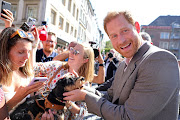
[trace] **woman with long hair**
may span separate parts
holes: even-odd
[[[88,84],[88,83],[93,81],[94,77],[94,53],[92,48],[88,45],[84,44],[80,44],[78,43],[75,47],[71,47],[70,49],[68,62],[66,63],[59,61],[52,61],[44,63],[36,63],[34,71],[35,71],[35,76],[37,77],[41,76],[45,76],[49,78],[50,79],[62,65],[66,65],[67,66],[60,70],[52,80],[50,85],[50,89],[54,88],[55,83],[64,75],[67,73],[76,73],[80,76],[83,76],[85,79],[87,86]],[[82,102],[78,102],[74,103],[70,101],[67,101],[66,104],[67,111],[64,114],[64,119],[67,120],[70,118],[73,120],[78,119],[78,120],[83,119],[83,117],[87,111],[86,109],[86,105]],[[51,111],[49,111],[49,115],[46,111],[42,116],[42,120],[46,119],[51,113]]]
[[[5,94],[6,102],[7,100],[8,111],[12,110],[18,104],[24,100],[24,99],[27,95],[36,91],[41,87],[42,87],[43,83],[39,82],[30,86],[28,86],[28,85],[31,80],[33,76],[33,72],[31,67],[34,63],[31,61],[33,54],[32,54],[36,49],[35,43],[38,41],[38,37],[37,29],[35,29],[34,33],[27,33],[22,30],[13,28],[12,27],[8,27],[3,30],[0,34],[0,84]]]

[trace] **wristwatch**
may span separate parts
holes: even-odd
[[[99,66],[103,66],[104,67],[105,66],[104,62],[103,64],[99,64]]]

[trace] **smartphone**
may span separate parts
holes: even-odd
[[[11,11],[11,3],[4,1],[2,1],[1,8],[1,13],[6,14],[3,10],[3,9],[7,9]],[[5,17],[1,15],[2,18],[6,18]]]
[[[46,77],[34,77],[30,83],[29,85],[31,85],[35,83],[36,82],[41,81],[39,82],[44,82],[48,80],[48,78]]]
[[[42,21],[42,25],[41,23],[42,27],[44,24],[46,27],[47,23],[46,21]]]
[[[31,29],[33,25],[34,27],[36,20],[37,19],[30,17],[28,17],[27,22],[27,23],[30,27]]]

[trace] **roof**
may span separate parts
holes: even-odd
[[[178,24],[180,24],[180,16],[173,16],[167,15],[169,16],[160,16],[147,26],[172,26],[170,25],[174,22]]]

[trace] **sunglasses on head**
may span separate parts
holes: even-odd
[[[10,38],[11,40],[14,36],[19,35],[20,38],[26,38],[33,41],[35,40],[34,35],[30,32],[26,32],[20,29],[17,29],[11,36]]]
[[[79,51],[74,49],[73,47],[70,47],[70,52],[75,55],[79,54]]]

